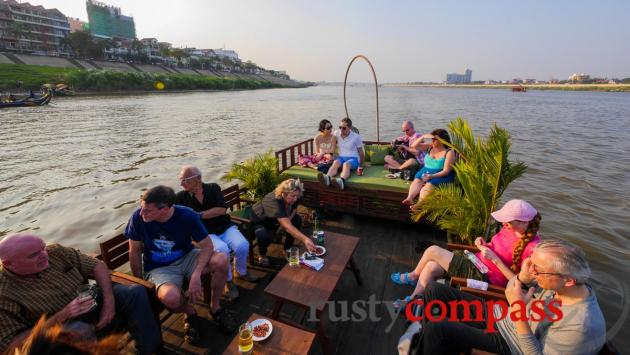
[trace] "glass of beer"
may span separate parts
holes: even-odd
[[[297,247],[292,247],[288,250],[289,266],[294,267],[299,267],[299,248]]]
[[[239,328],[239,354],[252,354],[253,350],[253,329],[249,323],[243,323]]]
[[[89,310],[87,311],[90,311],[94,309],[97,305],[95,290],[88,284],[84,285],[81,285],[77,293],[77,298],[78,298],[82,300],[86,299],[90,299],[92,300],[92,304]]]

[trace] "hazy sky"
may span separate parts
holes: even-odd
[[[443,81],[446,73],[462,73],[467,67],[473,71],[473,80],[527,78],[547,80],[551,77],[563,79],[576,72],[605,77],[630,77],[630,27],[628,23],[630,1],[622,0],[523,1],[497,0],[451,1],[447,0],[425,1],[354,1],[272,0],[262,1],[226,0],[222,1],[204,0],[102,0],[107,3],[121,8],[124,14],[134,16],[138,38],[154,37],[177,46],[204,48],[227,48],[236,50],[242,60],[250,60],[268,69],[285,70],[295,79],[318,81],[343,81],[347,64],[355,54],[365,54],[374,65],[380,82]],[[32,4],[55,7],[67,15],[87,20],[84,0],[30,0]],[[357,81],[371,81],[371,75],[364,64],[354,65],[350,79]]]

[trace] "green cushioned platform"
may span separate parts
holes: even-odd
[[[346,182],[348,187],[359,189],[378,190],[382,190],[405,193],[406,194],[409,188],[409,183],[399,178],[397,179],[390,179],[385,176],[390,173],[381,165],[364,168],[364,176],[357,176],[354,172]],[[317,170],[310,168],[306,168],[296,165],[282,172],[292,178],[299,178],[304,181],[310,181],[317,182]]]

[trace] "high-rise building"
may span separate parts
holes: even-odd
[[[466,69],[465,74],[461,74],[451,73],[447,74],[446,81],[447,84],[467,84],[471,82],[472,80],[472,72],[470,69]]]
[[[133,17],[124,15],[123,16],[120,8],[115,7],[93,0],[87,0],[86,5],[89,22],[89,29],[92,35],[99,38],[108,38],[131,39],[136,38],[135,24]]]
[[[36,52],[57,55],[66,53],[62,45],[62,40],[70,31],[70,26],[65,15],[56,9],[47,9],[41,6],[35,6],[28,3],[19,3],[13,0],[0,0],[0,48],[11,51],[22,52]]]

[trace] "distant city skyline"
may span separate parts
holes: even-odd
[[[508,80],[513,78],[556,79],[565,80],[574,73],[586,73],[594,77],[621,78],[629,77],[630,33],[625,18],[630,11],[630,1],[614,0],[592,2],[558,1],[510,2],[491,0],[481,2],[427,1],[420,3],[409,1],[347,1],[342,3],[280,0],[254,2],[189,0],[177,3],[163,0],[101,0],[106,3],[121,8],[123,14],[134,16],[138,38],[154,37],[180,47],[235,49],[243,60],[250,60],[266,68],[287,71],[294,79],[316,81],[342,81],[348,61],[356,54],[365,54],[375,67],[379,82],[443,82],[447,73],[462,73],[468,68],[474,72],[473,80]],[[59,9],[67,16],[88,20],[84,0],[30,0],[30,4]],[[356,63],[349,78],[353,81],[372,81],[366,65]]]

